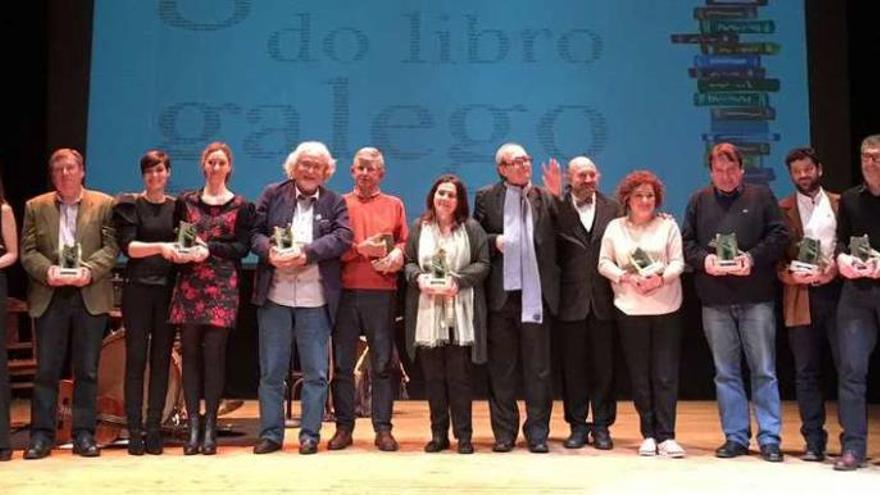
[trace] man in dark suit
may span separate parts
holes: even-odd
[[[600,275],[597,269],[601,242],[607,223],[621,215],[620,204],[597,191],[601,175],[595,164],[586,156],[572,158],[568,167],[569,189],[560,205],[558,238],[559,259],[562,275],[557,331],[562,357],[564,413],[572,432],[563,445],[567,448],[582,448],[588,441],[588,434],[592,431],[594,445],[597,449],[608,450],[614,447],[609,430],[616,417],[616,404],[613,394],[613,352],[614,318],[613,295],[608,279]],[[588,424],[586,420],[592,402],[592,425]]]
[[[68,347],[72,348],[71,359],[75,382],[74,388],[72,428],[74,453],[86,457],[99,456],[100,452],[94,440],[96,421],[97,373],[102,339],[113,304],[112,286],[109,275],[116,262],[118,250],[111,221],[113,201],[109,195],[83,188],[85,167],[82,155],[74,149],[59,149],[53,153],[49,161],[49,170],[54,190],[31,199],[26,203],[21,242],[21,261],[30,279],[28,295],[29,313],[36,321],[37,357],[38,367],[35,377],[31,417],[31,437],[24,459],[37,459],[49,456],[55,437],[58,385],[62,374]],[[80,267],[63,268],[60,253],[63,246],[69,246],[80,253]]]
[[[285,380],[288,374],[292,345],[295,338],[303,370],[302,423],[299,435],[299,454],[316,454],[328,388],[328,342],[342,291],[340,258],[349,248],[353,239],[344,198],[322,186],[335,170],[335,163],[326,146],[318,142],[303,142],[289,155],[284,166],[290,179],[268,186],[263,192],[256,206],[257,217],[253,228],[252,251],[260,257],[252,303],[258,306],[260,377],[259,394],[261,425],[260,439],[253,449],[255,454],[266,454],[282,449],[284,435],[283,401]],[[276,227],[291,229],[294,247],[273,245],[271,240]]]
[[[530,451],[536,453],[548,452],[547,442],[552,404],[550,361],[550,320],[559,307],[559,269],[557,260],[555,231],[558,199],[546,189],[531,184],[531,159],[521,145],[510,143],[501,146],[496,154],[497,171],[503,180],[476,192],[474,217],[488,234],[492,269],[485,285],[489,307],[488,324],[488,367],[490,383],[490,410],[492,427],[495,437],[494,452],[506,452],[513,449],[519,431],[519,416],[516,402],[517,372],[518,362],[522,367],[527,416],[523,429]],[[551,159],[550,168],[545,168],[545,182],[550,177],[558,185],[559,166]]]

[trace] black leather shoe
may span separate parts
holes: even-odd
[[[503,453],[509,452],[513,450],[515,445],[513,440],[496,440],[492,448],[492,452]]]
[[[100,451],[92,435],[88,433],[79,433],[73,443],[73,453],[83,457],[96,457],[100,456]]]
[[[183,451],[184,455],[194,455],[200,453],[200,417],[197,415],[188,417],[188,438],[183,447]]]
[[[733,458],[739,456],[748,455],[749,451],[748,447],[733,441],[726,441],[723,445],[716,449],[715,456],[719,458]]]
[[[145,445],[143,435],[140,430],[129,430],[129,438],[127,450],[129,455],[140,456],[144,455],[145,451]]]
[[[330,440],[327,445],[328,450],[342,450],[353,444],[352,431],[343,427],[338,427],[335,432],[333,437]]]
[[[549,448],[546,441],[537,441],[535,442],[529,442],[528,448],[531,453],[536,453],[541,454],[549,452]]]
[[[3,462],[10,461],[12,457],[12,450],[10,449],[0,449],[0,462]]]
[[[217,420],[216,416],[207,416],[206,414],[204,435],[201,448],[202,455],[215,455],[217,452]]]
[[[823,462],[826,456],[823,448],[807,446],[807,447],[804,453],[800,458],[802,461],[811,462]]]
[[[163,452],[163,439],[161,431],[158,429],[148,429],[147,431],[145,443],[145,450],[147,454],[154,455],[161,455]]]
[[[317,453],[318,449],[318,442],[316,438],[310,437],[305,437],[300,440],[299,453],[302,455],[309,455]]]
[[[445,450],[449,449],[450,443],[447,437],[433,437],[424,447],[424,452],[429,453],[436,453]]]
[[[27,460],[34,460],[44,458],[50,455],[53,446],[53,442],[47,438],[39,436],[31,439],[28,446],[23,455],[23,458]]]
[[[473,454],[475,450],[471,440],[465,440],[463,439],[458,441],[457,450],[458,454]]]
[[[841,471],[853,471],[863,467],[863,462],[853,451],[844,451],[834,464],[834,470]]]
[[[266,454],[278,451],[282,449],[282,445],[279,443],[267,438],[261,438],[255,446],[254,445],[253,452],[255,454]]]
[[[614,445],[610,433],[607,429],[592,429],[593,443],[593,447],[600,450],[609,450],[613,449]]]
[[[564,441],[563,446],[569,449],[579,449],[585,446],[588,442],[588,431],[573,431],[569,437]]]
[[[784,456],[780,449],[779,444],[766,444],[760,446],[760,452],[761,456],[765,461],[770,462],[781,462],[784,460]]]

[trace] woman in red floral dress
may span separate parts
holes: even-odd
[[[188,253],[177,253],[175,261],[181,264],[171,303],[170,323],[180,325],[183,354],[183,388],[189,420],[189,438],[183,449],[186,455],[201,453],[211,455],[217,452],[216,433],[217,412],[224,384],[226,343],[229,332],[236,324],[239,300],[239,283],[241,260],[249,252],[251,219],[253,215],[252,205],[241,196],[233,193],[226,186],[231,175],[233,158],[230,148],[225,143],[215,142],[207,146],[201,156],[201,167],[207,181],[203,189],[183,193],[177,198],[175,219],[195,224],[198,235],[197,246]],[[200,443],[200,399],[205,399],[204,435]]]

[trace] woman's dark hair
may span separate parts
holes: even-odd
[[[166,170],[171,170],[171,160],[167,153],[161,150],[153,149],[147,151],[140,160],[140,167],[142,175],[149,169],[164,163]]]
[[[463,224],[469,216],[469,206],[466,187],[462,181],[454,174],[444,174],[437,179],[432,186],[426,198],[426,209],[421,218],[422,223],[432,222],[436,221],[436,217],[433,200],[437,190],[441,184],[450,183],[454,185],[456,190],[456,208],[453,214],[453,219],[455,226]]]

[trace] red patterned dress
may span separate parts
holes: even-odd
[[[194,224],[201,239],[207,243],[210,256],[201,263],[188,263],[179,265],[176,285],[172,297],[169,322],[173,324],[191,324],[235,328],[239,301],[239,276],[241,260],[248,253],[250,245],[250,228],[253,215],[253,208],[242,196],[236,195],[223,205],[210,205],[202,202],[200,190],[183,193],[178,197],[175,216],[178,222],[182,220]]]

